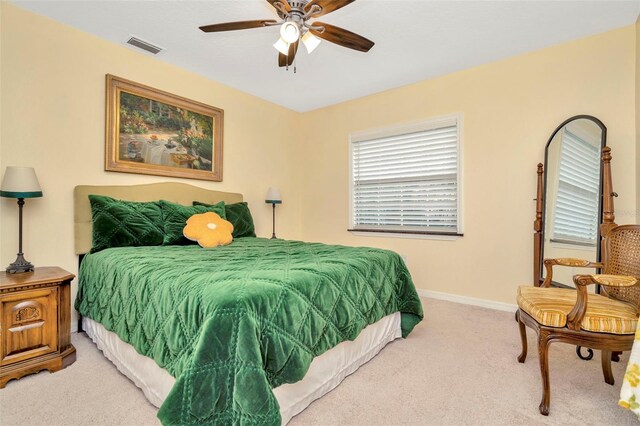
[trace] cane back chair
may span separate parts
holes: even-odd
[[[550,393],[548,351],[550,344],[557,341],[586,347],[601,351],[602,365],[605,382],[613,386],[614,382],[611,367],[612,352],[630,350],[633,344],[640,306],[640,287],[637,282],[640,277],[640,225],[624,225],[611,228],[604,237],[604,259],[602,263],[570,258],[545,260],[546,278],[540,287],[519,286],[517,300],[519,308],[517,314],[522,344],[522,351],[517,360],[524,364],[527,354],[526,326],[535,330],[538,336],[538,348],[542,381],[542,399],[539,408],[541,414],[549,415]],[[553,268],[557,266],[589,267],[602,269],[602,274],[586,275],[575,275],[573,280],[577,289],[550,288]],[[592,284],[601,286],[601,294],[588,293],[586,288]]]

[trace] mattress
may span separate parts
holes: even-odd
[[[401,337],[401,314],[396,312],[365,328],[355,340],[341,343],[313,360],[304,378],[296,383],[279,385],[273,392],[279,404],[282,424],[288,423],[292,417],[304,410],[309,404],[331,391],[345,378],[374,357],[390,342]],[[114,333],[109,331],[99,323],[88,318],[83,318],[82,325],[87,334],[104,354],[119,370],[139,387],[151,404],[159,408],[175,383],[175,379],[165,370],[160,367],[151,359],[140,354],[129,344],[123,341]]]

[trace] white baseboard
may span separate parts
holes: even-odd
[[[516,304],[512,304],[484,299],[470,297],[435,291],[421,289],[417,289],[418,294],[424,297],[464,304],[482,307],[501,311],[514,312],[519,308]]]

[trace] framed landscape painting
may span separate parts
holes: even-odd
[[[223,110],[114,76],[106,75],[106,145],[105,170],[112,171],[217,181],[222,181]]]

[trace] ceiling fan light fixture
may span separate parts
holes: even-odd
[[[273,45],[275,49],[279,51],[281,53],[286,56],[288,55],[289,45],[282,37],[280,37],[277,42]]]
[[[288,43],[293,43],[297,41],[300,35],[300,30],[298,26],[295,22],[289,21],[284,23],[281,27],[280,32],[282,39]]]
[[[308,31],[301,39],[308,53],[310,54],[317,48],[321,41],[321,39],[315,36],[310,32]]]

